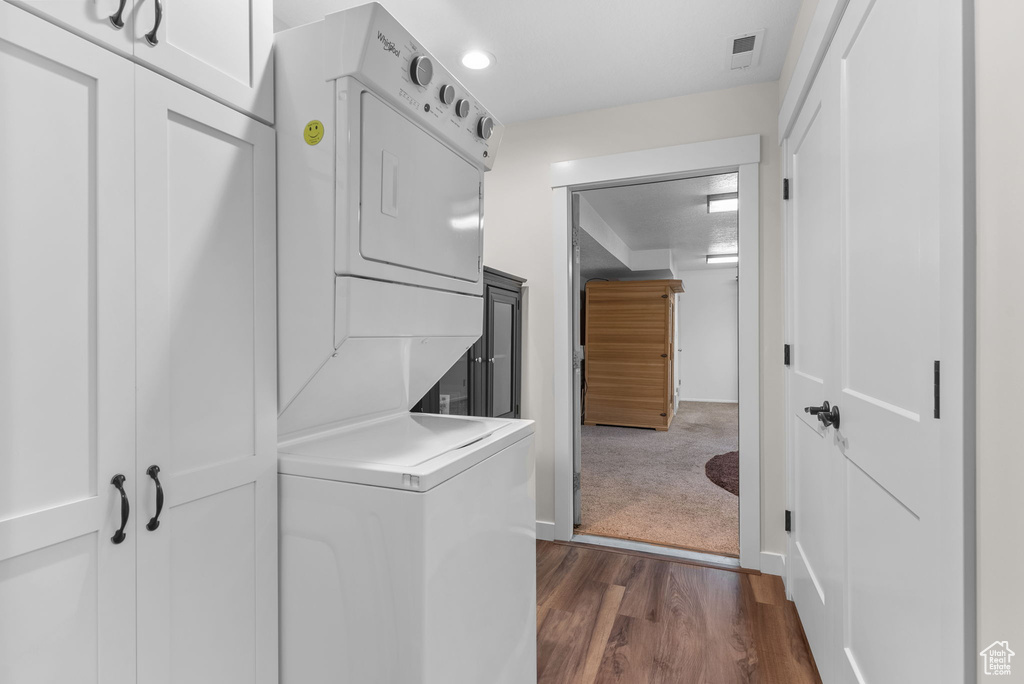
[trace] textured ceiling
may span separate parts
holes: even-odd
[[[731,173],[672,181],[624,186],[581,192],[592,207],[631,250],[672,249],[676,271],[706,268],[706,254],[737,253],[738,212],[727,212],[711,214],[707,213],[707,195],[738,191],[737,174]]]
[[[779,79],[801,0],[484,0],[384,0],[380,2],[504,123],[553,116]],[[275,26],[278,30],[315,21],[332,12],[362,4],[365,0],[275,0]],[[744,70],[728,70],[730,37],[766,28],[760,64]],[[496,55],[496,64],[486,71],[474,72],[462,67],[458,57],[469,48],[482,48]]]

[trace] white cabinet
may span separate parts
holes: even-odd
[[[124,542],[110,541],[120,524],[120,495],[110,482],[114,475],[124,475],[126,496],[135,503],[134,220],[131,196],[134,170],[132,65],[119,57],[0,2],[0,232],[0,677],[6,684],[39,683],[125,684],[134,680],[135,529],[133,509]]]
[[[139,681],[148,684],[204,682],[273,682],[277,674],[276,383],[274,135],[271,129],[145,69],[136,66],[136,169],[138,357],[138,458],[134,475],[141,484],[139,527]],[[156,510],[155,483],[146,471],[157,464],[165,499],[158,530],[150,531],[144,525]]]
[[[0,678],[6,684],[174,682],[275,682],[277,675],[277,601],[274,136],[262,124],[8,4],[0,3],[0,228]],[[110,481],[120,474],[129,509],[123,542],[112,541],[122,524],[122,495]],[[156,480],[148,472],[156,464],[163,496],[159,525],[148,525],[158,509]]]
[[[265,121],[273,123],[272,0],[85,0],[6,0],[149,66],[161,73]]]

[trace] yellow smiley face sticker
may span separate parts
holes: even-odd
[[[304,132],[304,136],[305,142],[309,145],[317,145],[322,139],[324,132],[323,124],[317,120],[312,120],[305,125]]]

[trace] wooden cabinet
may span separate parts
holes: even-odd
[[[520,418],[520,408],[522,365],[522,288],[524,279],[486,267],[483,274],[485,282],[483,335],[422,399],[412,410],[422,412],[509,418]]]
[[[71,682],[114,684],[213,681],[274,682],[277,674],[274,137],[272,129],[6,3],[0,4],[0,208],[0,483],[0,594],[0,679],[11,684]]]
[[[607,424],[668,430],[673,417],[674,335],[674,296],[683,291],[680,280],[655,280],[651,281],[590,281],[585,287],[584,420],[585,425]]]
[[[64,28],[146,65],[171,78],[267,122],[273,123],[273,74],[272,53],[273,31],[273,0],[76,0],[6,0]]]

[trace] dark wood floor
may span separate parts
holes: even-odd
[[[821,684],[793,604],[785,598],[782,582],[778,577],[725,570],[648,556],[582,546],[541,541],[537,542],[538,683],[648,683],[725,684],[752,682],[763,684]]]

